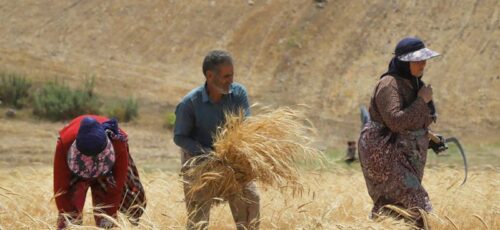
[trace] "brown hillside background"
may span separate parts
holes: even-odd
[[[305,104],[309,106],[308,113],[318,128],[326,146],[357,138],[359,130],[359,106],[368,102],[378,76],[385,71],[396,43],[405,36],[419,36],[432,49],[441,52],[442,56],[428,62],[424,80],[433,85],[435,98],[440,116],[436,130],[483,143],[498,143],[500,129],[500,33],[499,24],[500,4],[498,0],[388,1],[383,0],[363,1],[331,0],[321,9],[311,0],[294,1],[286,0],[256,0],[251,4],[244,0],[190,1],[54,1],[16,1],[0,0],[0,69],[24,74],[38,82],[50,80],[57,76],[73,86],[83,83],[84,77],[96,76],[98,94],[111,97],[137,96],[141,107],[139,123],[161,118],[168,111],[172,111],[180,99],[193,88],[203,83],[201,64],[204,55],[211,49],[227,49],[235,58],[236,80],[247,86],[251,101],[266,105],[290,105]]]

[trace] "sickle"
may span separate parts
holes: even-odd
[[[445,143],[449,143],[451,142],[456,144],[461,154],[463,159],[464,165],[465,176],[463,181],[461,185],[465,184],[467,179],[468,171],[468,166],[467,161],[466,154],[458,139],[455,137],[447,137],[449,138],[445,138]]]

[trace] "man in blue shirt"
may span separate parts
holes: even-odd
[[[224,116],[225,112],[238,112],[241,108],[247,117],[250,115],[249,104],[246,89],[241,85],[237,83],[233,83],[234,72],[232,57],[227,51],[215,50],[208,53],[204,59],[202,71],[205,76],[205,84],[196,88],[186,95],[179,104],[176,109],[176,119],[174,131],[174,141],[182,150],[181,163],[183,164],[192,157],[209,153],[213,147],[213,138],[218,128],[222,126],[225,120]],[[259,196],[256,189],[255,183],[252,182],[245,186],[244,193],[244,200],[240,199],[228,200],[230,207],[237,229],[258,229],[259,217]],[[197,201],[196,197],[201,197],[203,194],[194,195],[192,200],[186,200],[186,205],[188,213],[187,229],[208,228],[209,215],[211,203]],[[184,177],[184,191],[186,194],[189,184],[190,178]]]

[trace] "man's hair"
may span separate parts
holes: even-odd
[[[220,50],[213,50],[208,53],[205,57],[203,63],[202,70],[204,75],[206,76],[206,72],[209,71],[214,71],[218,72],[218,66],[222,64],[231,64],[233,63],[231,55],[226,51]]]

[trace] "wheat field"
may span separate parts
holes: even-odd
[[[305,189],[302,195],[283,194],[273,189],[264,190],[260,188],[262,222],[261,229],[410,229],[405,223],[391,219],[374,222],[368,218],[372,203],[368,194],[358,161],[348,166],[341,160],[345,153],[341,148],[335,153],[327,152],[328,162],[322,168],[309,165],[302,166],[300,172],[304,182]],[[0,115],[0,230],[21,229],[55,229],[57,214],[52,188],[52,162],[57,132],[65,123],[41,122],[35,119],[6,119]],[[432,229],[500,229],[500,164],[498,160],[499,145],[472,144],[466,139],[462,139],[462,143],[468,152],[470,169],[467,184],[459,186],[463,179],[463,172],[461,160],[456,151],[451,146],[449,152],[437,157],[430,151],[423,182],[430,196],[434,209],[429,218]],[[118,217],[118,229],[184,229],[186,214],[183,198],[182,184],[178,175],[180,167],[179,149],[173,144],[171,133],[160,127],[124,123],[122,127],[129,133],[130,150],[140,171],[141,179],[145,187],[148,203],[139,227],[131,226],[123,216]],[[228,205],[224,204],[213,208],[211,214],[210,229],[235,229]],[[96,229],[92,215],[91,197],[89,192],[85,206],[83,226],[74,226],[75,229]]]
[[[359,106],[367,104],[378,77],[386,68],[398,40],[409,35],[423,38],[429,47],[442,53],[441,57],[429,62],[425,77],[426,83],[432,83],[440,117],[433,130],[447,136],[458,136],[469,153],[469,180],[464,186],[459,186],[463,177],[460,157],[449,157],[435,158],[431,152],[423,182],[435,210],[429,217],[431,229],[500,229],[500,99],[500,66],[498,62],[500,42],[500,0],[403,1],[399,0],[350,1],[346,0],[330,1],[320,9],[314,1],[283,0],[251,1],[218,0],[208,1],[68,1],[0,0],[0,70],[25,75],[37,85],[59,78],[73,87],[79,86],[87,76],[94,76],[99,83],[95,90],[105,99],[136,97],[141,106],[139,120],[120,125],[129,133],[130,149],[140,171],[148,199],[148,205],[139,227],[132,226],[120,215],[117,221],[118,229],[184,229],[186,215],[179,173],[180,158],[170,131],[162,128],[162,117],[173,110],[184,94],[204,82],[200,69],[203,56],[211,49],[225,49],[232,53],[236,62],[236,80],[247,87],[251,102],[267,105],[309,105],[308,116],[318,129],[317,148],[327,152],[334,148],[337,153],[324,168],[302,168],[300,173],[306,183],[303,195],[282,194],[275,189],[261,190],[261,229],[410,229],[406,223],[388,218],[375,222],[367,217],[372,206],[358,162],[348,167],[341,161],[346,141],[356,140],[359,134]],[[33,117],[28,109],[20,110],[14,119],[5,118],[6,106],[0,108],[0,230],[21,229],[55,229],[57,215],[52,188],[52,159],[58,131],[65,122],[45,122]],[[235,229],[227,204],[212,208],[210,229]],[[73,226],[74,229],[95,229],[90,200],[88,195],[83,226]]]
[[[303,175],[307,182],[305,191],[302,195],[294,197],[290,194],[282,194],[274,190],[260,190],[261,198],[261,229],[409,229],[408,224],[389,218],[375,222],[367,218],[371,205],[359,167],[355,165],[351,168],[334,163],[327,166],[330,169],[304,169]],[[488,167],[473,170],[469,175],[469,181],[463,186],[459,186],[463,172],[445,166],[428,168],[424,179],[424,185],[429,193],[435,210],[429,217],[432,229],[500,229],[500,193],[498,189],[500,185],[498,168]],[[46,166],[18,167],[13,170],[0,169],[0,229],[54,229],[57,216],[54,200],[52,198],[52,169]],[[118,229],[183,229],[186,218],[180,179],[177,173],[170,171],[153,170],[149,172],[142,171],[142,180],[145,186],[148,199],[148,205],[139,227],[131,226],[121,214],[118,220]],[[211,214],[210,229],[235,229],[227,204],[223,204],[212,209]],[[92,207],[88,196],[84,212],[84,226],[74,226],[74,229],[95,229],[92,214]]]

